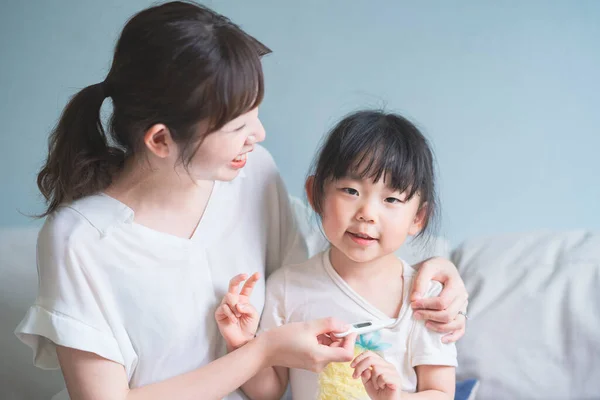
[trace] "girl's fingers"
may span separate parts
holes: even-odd
[[[251,276],[247,279],[240,293],[242,295],[249,297],[251,296],[254,286],[256,283],[260,278],[260,274],[257,272]]]
[[[380,373],[377,378],[377,385],[381,390],[385,389],[386,385],[388,382],[387,377],[385,373]]]
[[[248,274],[242,273],[244,274],[239,274],[235,276],[230,280],[229,285],[228,293],[238,295],[239,285],[248,278]]]
[[[220,313],[225,317],[220,320],[224,320],[226,317],[232,323],[237,323],[237,318],[230,308],[227,304],[223,304],[218,308],[220,309]]]
[[[237,303],[236,306],[236,310],[240,313],[248,318],[254,319],[258,319],[258,314],[256,310],[251,304],[247,304]]]
[[[225,305],[229,306],[230,310],[239,318],[243,314],[238,311],[237,306],[239,300],[239,296],[237,294],[227,293],[224,297],[222,303],[224,305]]]
[[[353,363],[354,364],[354,368],[355,370],[353,374],[353,378],[357,378],[362,375],[362,373],[366,370],[371,368],[374,364],[373,360],[374,356],[367,356],[361,360],[357,363],[352,362],[351,367]]]
[[[370,369],[366,369],[361,375],[361,378],[364,386],[367,382],[371,379],[372,375],[372,371]]]

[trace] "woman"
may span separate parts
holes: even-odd
[[[49,156],[38,177],[38,186],[48,201],[47,219],[38,239],[39,294],[17,331],[18,336],[34,350],[36,366],[62,369],[71,399],[194,399],[241,398],[235,389],[263,368],[273,365],[318,370],[329,362],[352,359],[352,341],[330,347],[326,333],[344,330],[343,322],[329,319],[289,325],[269,331],[227,355],[212,314],[227,289],[230,276],[258,269],[263,277],[284,264],[305,260],[307,250],[296,228],[285,188],[270,155],[258,144],[266,136],[257,114],[264,90],[260,57],[270,51],[227,19],[206,8],[188,3],[174,2],[143,10],[127,23],[116,46],[113,63],[104,82],[84,88],[71,99],[50,138]],[[464,331],[464,318],[456,315],[466,304],[466,291],[452,264],[444,260],[430,260],[421,267],[420,288],[433,278],[446,282],[446,289],[436,301],[439,311],[425,311],[424,317],[440,321],[433,328],[453,333],[448,340],[457,340]],[[107,136],[100,121],[100,107],[107,96],[113,100],[113,112]],[[254,305],[261,310],[264,302],[264,279],[257,281]],[[421,300],[414,306],[432,308]]]

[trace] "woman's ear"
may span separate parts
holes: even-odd
[[[308,201],[312,209],[315,210],[314,199],[313,194],[314,196],[313,186],[315,177],[312,175],[306,179],[305,186],[305,190]]]
[[[160,158],[166,158],[176,150],[176,145],[168,128],[163,124],[155,124],[146,131],[144,135],[144,144],[153,154]]]
[[[414,236],[418,234],[423,229],[429,206],[427,202],[424,202],[419,208],[409,229],[409,235]]]

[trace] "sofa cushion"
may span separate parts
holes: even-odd
[[[467,241],[453,252],[452,259],[459,269],[470,294],[468,329],[466,335],[457,343],[459,359],[458,378],[477,377],[481,382],[477,398],[485,399],[512,398],[543,399],[567,399],[600,398],[600,235],[581,231],[560,233],[543,232],[485,237]]]
[[[44,371],[34,367],[31,349],[21,343],[14,334],[14,330],[36,298],[38,282],[36,263],[36,242],[39,228],[0,228],[0,357],[5,361],[0,364],[0,399],[20,400],[31,399],[48,399],[64,387],[64,383],[60,371]]]

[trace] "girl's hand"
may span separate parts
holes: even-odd
[[[354,346],[356,339],[356,333],[341,339],[336,338],[331,334],[345,332],[349,327],[342,322],[332,318],[327,318],[305,322],[290,323],[267,331],[256,339],[262,341],[268,352],[268,365],[309,370],[315,372],[320,372],[331,362],[347,362],[352,360],[354,356]]]
[[[423,261],[415,266],[418,270],[411,297],[411,305],[415,312],[414,316],[418,319],[427,320],[426,326],[430,329],[442,333],[449,333],[442,338],[445,343],[456,342],[464,335],[466,326],[466,319],[464,315],[459,314],[459,311],[466,314],[468,294],[461,278],[455,266],[448,260],[438,257]],[[426,291],[432,279],[443,283],[444,288],[438,297],[426,298],[421,297]]]
[[[380,356],[370,351],[366,351],[357,356],[352,362],[350,366],[355,369],[353,378],[361,377],[364,386],[371,400],[396,400],[401,399],[401,378],[394,365],[386,361]]]
[[[227,344],[228,351],[234,350],[242,346],[254,338],[258,327],[259,319],[259,314],[249,301],[254,286],[260,277],[259,273],[254,273],[250,278],[245,274],[240,274],[231,279],[228,292],[224,297],[220,305],[215,312],[215,318],[219,329]],[[240,292],[239,285],[246,280]]]

